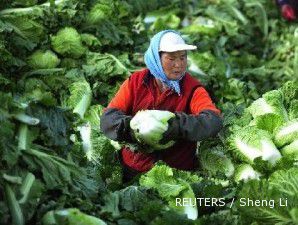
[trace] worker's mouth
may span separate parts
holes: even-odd
[[[181,72],[175,71],[177,72],[175,72],[174,70],[174,74],[177,75],[181,75],[183,73]]]

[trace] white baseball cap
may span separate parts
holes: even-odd
[[[197,49],[197,47],[193,45],[190,45],[186,44],[182,37],[178,34],[173,32],[166,32],[161,38],[159,47],[159,51],[170,52],[180,51],[185,50],[193,50]]]

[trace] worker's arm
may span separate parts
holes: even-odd
[[[220,111],[216,108],[212,101],[207,92],[203,87],[198,87],[195,91],[190,102],[190,108],[191,114],[187,114],[182,112],[175,113],[176,117],[171,119],[170,118],[168,131],[164,135],[164,141],[181,139],[185,139],[191,141],[199,141],[203,140],[207,138],[216,136],[222,127],[222,119],[220,115]]]
[[[128,111],[131,106],[132,98],[131,100],[130,86],[129,79],[127,79],[120,87],[118,91],[105,110],[100,119],[100,128],[103,133],[109,138],[116,141],[120,141],[133,142],[131,134],[130,123],[132,116],[128,115]]]

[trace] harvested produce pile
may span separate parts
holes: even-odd
[[[298,222],[298,26],[282,20],[273,1],[255,0],[155,1],[119,0],[58,0],[54,1],[28,0],[5,0],[0,5],[0,201],[0,224],[41,224],[45,225],[104,224],[134,225],[141,224],[225,224],[230,225],[265,224],[294,225]],[[217,138],[198,143],[199,170],[192,173],[173,169],[160,162],[151,170],[128,184],[123,184],[118,152],[122,144],[107,139],[99,130],[101,113],[120,85],[133,71],[144,67],[143,55],[153,34],[167,27],[180,31],[187,42],[198,46],[198,50],[188,55],[189,71],[203,83],[224,116],[224,127]],[[187,199],[187,204],[177,206],[177,199]],[[138,138],[148,141],[145,130]],[[154,146],[159,141],[161,133],[154,138]],[[165,127],[159,123],[161,132]]]

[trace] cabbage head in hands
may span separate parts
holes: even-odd
[[[168,122],[171,118],[176,117],[174,113],[168,111],[156,110],[141,110],[135,115],[130,122],[130,126],[137,141],[142,144],[148,145],[155,150],[159,150],[168,148],[174,145],[175,141],[171,140],[166,143],[162,144],[161,141],[163,138],[163,134],[167,131],[168,127]]]

